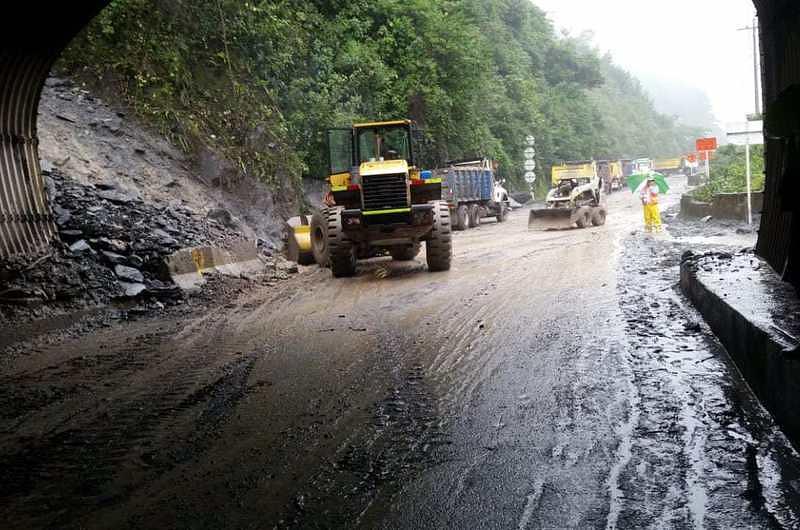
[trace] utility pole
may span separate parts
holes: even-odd
[[[758,20],[755,16],[751,26],[747,26],[739,29],[739,31],[752,31],[753,51],[754,90],[755,98],[755,115],[760,117],[761,113],[760,85],[759,64],[758,27]]]
[[[759,87],[759,67],[758,36],[758,19],[754,16],[752,25],[739,29],[739,31],[752,31],[753,47],[754,90],[755,96],[755,114],[752,119],[761,119],[761,103]],[[751,171],[749,125],[751,117],[747,115],[745,125],[746,145],[745,143],[746,169],[747,214],[748,225],[752,225],[752,206],[751,183],[752,178]]]

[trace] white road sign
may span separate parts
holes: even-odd
[[[534,172],[533,171],[529,171],[525,173],[524,174],[524,178],[527,183],[531,184],[536,181],[536,176]]]
[[[535,150],[533,147],[529,147],[524,150],[524,154],[525,158],[529,159],[533,159],[535,155]]]
[[[530,135],[526,137],[526,141],[528,145],[533,146],[535,142],[535,138],[531,135]]]
[[[526,160],[524,163],[524,167],[526,171],[532,171],[536,168],[536,164],[534,160]]]

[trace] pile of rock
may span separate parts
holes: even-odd
[[[118,298],[148,297],[164,301],[179,299],[183,295],[171,280],[164,259],[180,248],[207,245],[224,248],[242,241],[243,237],[235,230],[234,221],[215,209],[210,217],[199,215],[182,206],[144,202],[138,195],[115,185],[83,185],[56,171],[49,171],[47,176],[49,193],[60,240],[52,243],[48,253],[34,258],[20,257],[0,263],[0,309],[5,305],[27,306],[40,302],[62,302],[70,304],[103,304]],[[269,259],[269,250],[265,249],[262,258]]]

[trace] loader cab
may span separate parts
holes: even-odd
[[[416,196],[421,189],[429,187],[419,185],[430,172],[421,172],[417,166],[416,155],[414,148],[415,126],[413,121],[405,119],[391,121],[354,124],[350,129],[330,129],[327,133],[329,153],[329,179],[333,202],[351,209],[357,208],[371,211],[390,210],[397,211],[425,198]]]
[[[328,129],[327,133],[329,161],[329,176],[335,176],[348,173],[365,163],[378,163],[388,161],[404,160],[409,167],[415,166],[415,155],[413,147],[414,126],[412,120],[398,120],[394,121],[354,124],[351,128]]]

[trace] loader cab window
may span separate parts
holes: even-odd
[[[357,140],[359,163],[381,160],[406,160],[410,165],[412,164],[410,144],[410,134],[408,128],[403,126],[367,128],[357,130]]]
[[[345,173],[349,171],[353,163],[352,129],[331,129],[327,131],[327,135],[329,154],[329,171],[331,175]]]

